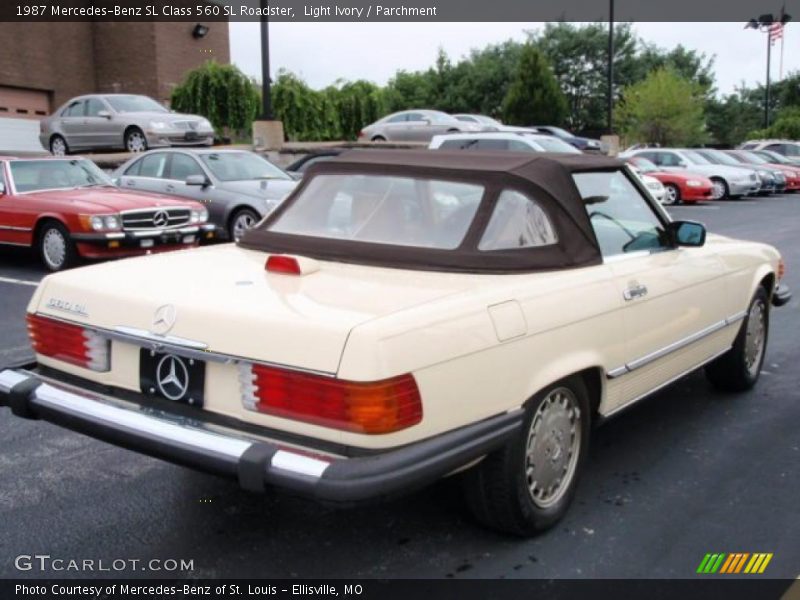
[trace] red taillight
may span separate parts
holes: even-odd
[[[780,260],[779,258],[777,277],[779,281],[785,276],[786,269],[785,268],[785,263],[783,259],[781,258]]]
[[[109,340],[92,331],[87,330],[80,326],[28,313],[27,318],[28,330],[33,349],[36,353],[78,366],[100,372],[108,371],[110,367],[110,344]]]
[[[243,401],[248,409],[277,416],[355,432],[373,434],[389,433],[410,427],[420,422],[422,418],[422,407],[420,394],[414,378],[409,374],[374,382],[354,382],[260,365],[243,364],[241,377]]]
[[[297,259],[291,256],[279,255],[270,255],[267,260],[265,267],[266,270],[270,272],[296,275],[300,275],[302,273],[300,265]]]

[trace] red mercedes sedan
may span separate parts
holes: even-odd
[[[196,246],[200,240],[214,237],[214,226],[207,223],[209,213],[201,203],[167,196],[121,190],[91,161],[81,158],[20,158],[0,156],[0,244],[32,247],[38,252],[45,267],[51,271],[59,271],[76,263],[80,257],[87,259],[117,258]]]
[[[636,166],[641,172],[658,180],[664,185],[666,192],[662,204],[667,205],[679,204],[683,202],[690,203],[712,199],[713,182],[704,175],[688,172],[662,171],[652,162],[642,157],[635,156],[627,158],[628,162]]]

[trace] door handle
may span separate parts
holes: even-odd
[[[126,186],[131,187],[135,187],[136,185],[135,181],[131,180],[126,180],[125,183]]]
[[[175,187],[171,184],[167,184],[165,188],[167,190],[165,191],[171,192],[175,191]]]
[[[624,299],[627,301],[629,301],[646,296],[648,292],[647,286],[643,285],[636,285],[626,289],[623,293]]]

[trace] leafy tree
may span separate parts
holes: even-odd
[[[763,108],[761,104],[753,101],[746,88],[742,87],[737,89],[735,93],[726,96],[721,99],[712,98],[707,101],[706,108],[707,127],[712,141],[716,144],[727,146],[736,146],[749,137],[749,133],[763,123]]]
[[[241,134],[248,131],[257,114],[260,103],[259,94],[253,82],[233,65],[221,65],[212,60],[189,72],[182,83],[173,90],[171,100],[172,109],[182,112],[199,114],[209,119],[216,130],[228,135],[233,132]]]
[[[695,145],[705,142],[709,136],[705,132],[703,90],[700,85],[682,77],[670,68],[661,68],[649,74],[646,79],[625,88],[622,100],[618,108],[618,113],[622,129],[628,140],[655,143],[666,145]]]
[[[541,51],[532,44],[527,44],[522,51],[517,71],[502,105],[503,116],[508,123],[523,125],[561,123],[566,114],[567,108],[565,99],[546,59]]]
[[[566,98],[568,109],[565,125],[576,130],[606,130],[607,90],[607,55],[608,33],[606,24],[598,23],[580,25],[564,22],[546,24],[542,31],[528,32],[529,38],[546,56]],[[615,29],[615,85],[617,90],[634,80],[637,41],[630,24],[622,24]]]

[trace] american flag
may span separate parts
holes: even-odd
[[[783,30],[784,26],[783,23],[777,22],[770,25],[768,29],[770,43],[774,45],[776,41],[783,38]]]

